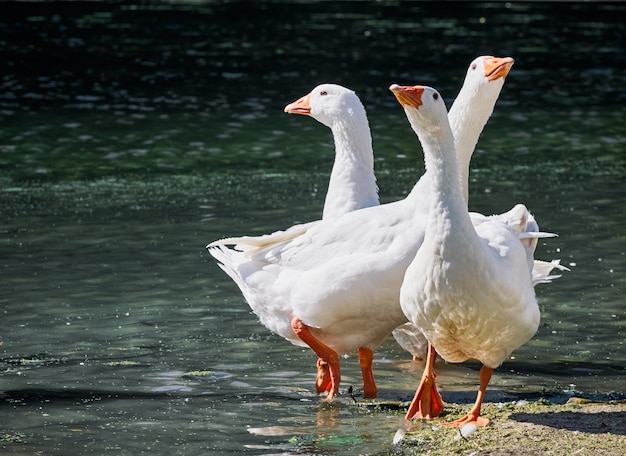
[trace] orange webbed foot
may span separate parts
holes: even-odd
[[[405,417],[407,420],[413,418],[426,419],[430,420],[439,416],[443,410],[444,406],[443,401],[432,376],[425,378],[423,378]]]
[[[318,371],[316,381],[316,388],[317,394],[328,393],[332,388],[332,384],[329,367],[327,362],[320,358],[319,358],[317,362],[317,367]]]
[[[479,373],[480,383],[478,394],[475,403],[469,413],[463,418],[447,423],[443,423],[444,426],[460,428],[466,424],[473,424],[479,427],[487,426],[490,422],[490,420],[480,415],[482,403],[487,386],[491,378],[494,369],[483,365]]]
[[[431,419],[439,416],[443,410],[444,404],[440,394],[435,384],[436,376],[433,368],[436,352],[430,343],[426,363],[420,384],[410,405],[405,417],[407,420],[412,418]]]
[[[477,416],[469,412],[465,417],[451,422],[442,423],[443,426],[449,427],[460,428],[467,424],[473,424],[478,427],[484,427],[491,423],[489,419],[481,416]]]

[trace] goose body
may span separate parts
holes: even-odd
[[[413,225],[412,217],[416,192],[412,192],[405,200],[346,213],[342,216],[312,223],[300,229],[294,228],[265,238],[273,238],[275,242],[255,242],[254,238],[230,238],[209,244],[209,251],[218,261],[220,266],[240,288],[246,300],[261,322],[270,330],[297,345],[308,345],[328,366],[331,380],[328,395],[331,399],[338,391],[340,375],[338,354],[349,353],[364,347],[373,351],[393,329],[407,321],[399,305],[399,291],[406,268],[415,254],[419,245],[410,229]],[[235,248],[227,248],[226,244],[235,244]]]
[[[356,349],[355,340],[368,342],[367,329],[354,323],[376,317],[384,320],[387,315],[381,315],[382,309],[390,309],[391,327],[381,338],[389,334],[393,328],[407,321],[399,306],[399,291],[406,268],[416,253],[422,239],[416,241],[410,229],[414,224],[413,207],[419,199],[418,183],[414,190],[403,200],[347,213],[339,217],[295,226],[287,230],[260,237],[225,238],[208,244],[209,252],[219,261],[219,265],[238,285],[252,309],[267,328],[297,345],[306,346],[291,329],[291,319],[297,316],[318,333],[323,328],[328,329],[326,342],[331,343],[340,354]],[[348,327],[345,332],[329,330],[342,322]],[[365,326],[377,326],[375,321]],[[379,341],[365,345],[375,346]],[[236,245],[232,249],[225,245]]]
[[[443,101],[436,90],[424,86],[404,87],[395,85],[390,88],[403,106],[411,125],[423,146],[427,172],[430,176],[430,203],[423,243],[408,268],[401,288],[400,303],[407,318],[420,329],[439,355],[449,362],[462,362],[470,358],[479,360],[482,364],[479,394],[475,405],[467,416],[452,425],[460,425],[469,422],[485,426],[489,421],[480,416],[480,405],[492,372],[517,348],[529,340],[538,328],[540,316],[535,294],[532,273],[535,264],[531,256],[538,237],[548,237],[552,234],[533,231],[535,222],[524,205],[516,205],[510,212],[494,217],[469,216],[460,177],[461,173],[452,133]],[[430,396],[432,369],[431,349],[420,385],[407,414],[408,419],[419,411],[425,395]]]

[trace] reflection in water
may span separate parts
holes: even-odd
[[[283,106],[320,82],[336,82],[356,90],[368,110],[376,156],[376,172],[383,202],[404,197],[423,170],[421,151],[388,87],[392,82],[434,84],[444,95],[457,93],[466,64],[478,54],[512,55],[517,60],[472,161],[470,204],[473,210],[491,214],[525,201],[545,231],[556,231],[561,237],[539,245],[538,258],[559,258],[573,270],[554,283],[537,287],[543,322],[536,336],[497,370],[486,400],[509,401],[523,396],[582,393],[623,396],[626,321],[623,310],[626,201],[623,189],[625,162],[624,58],[620,4],[572,4],[567,7],[538,3],[457,4],[454,11],[436,3],[283,3],[123,4],[103,2],[48,3],[16,2],[0,20],[5,45],[0,84],[0,235],[0,313],[3,451],[12,454],[104,454],[217,454],[240,453],[336,454],[375,453],[389,449],[396,430],[410,427],[390,404],[411,398],[422,369],[390,339],[378,350],[375,368],[381,391],[378,410],[360,399],[360,370],[355,356],[342,361],[343,388],[355,386],[356,405],[345,389],[335,405],[325,404],[314,393],[313,355],[266,332],[203,248],[208,242],[225,235],[262,234],[315,218],[321,211],[333,153],[332,140],[326,127],[284,115]],[[444,400],[471,402],[475,397],[477,364],[437,365]]]

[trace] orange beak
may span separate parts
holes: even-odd
[[[294,102],[289,104],[284,108],[284,112],[292,114],[296,114],[309,115],[311,114],[311,110],[310,103],[311,95],[310,93]]]
[[[496,58],[498,57],[487,57],[484,59],[485,75],[490,82],[499,78],[505,78],[508,74],[511,68],[514,63],[514,59],[510,57]]]
[[[424,91],[424,87],[420,86],[400,86],[396,84],[390,85],[390,90],[394,94],[398,101],[403,107],[408,105],[416,109],[418,109],[422,102],[421,98]]]

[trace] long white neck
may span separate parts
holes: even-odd
[[[331,218],[351,211],[379,204],[378,189],[374,172],[374,160],[371,135],[366,117],[355,114],[338,121],[331,127],[335,144],[335,159],[330,178],[323,214],[323,219]]]
[[[459,162],[454,147],[455,141],[450,126],[446,123],[417,131],[424,153],[426,172],[428,176],[430,205],[428,213],[428,222],[423,246],[428,246],[434,248],[438,255],[442,255],[445,248],[458,249],[457,242],[464,242],[476,237],[475,232],[470,220],[461,182]]]
[[[475,88],[466,84],[462,88],[449,111],[448,118],[455,140],[455,144],[459,165],[464,198],[467,204],[469,197],[469,168],[472,155],[481,134],[494,109],[497,99],[504,82],[503,80],[493,81],[487,83],[492,85],[487,92],[479,96]]]

